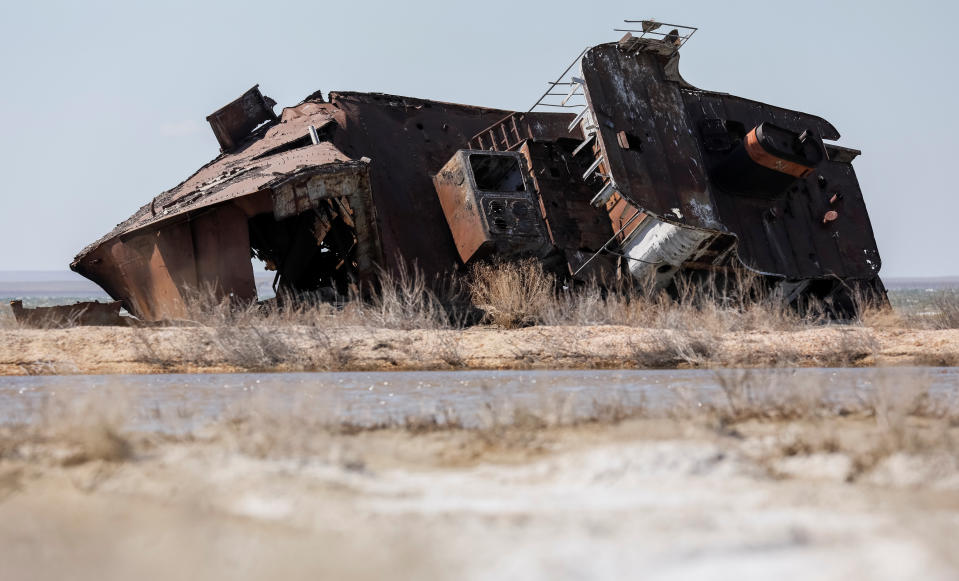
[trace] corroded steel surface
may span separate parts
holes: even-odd
[[[851,164],[827,159],[781,192],[769,191],[767,197],[755,197],[715,182],[715,170],[725,162],[737,140],[766,121],[798,134],[808,130],[822,139],[835,139],[840,136],[832,125],[818,117],[728,95],[687,88],[665,74],[666,57],[656,53],[623,51],[617,44],[605,44],[588,50],[581,61],[586,94],[598,128],[596,156],[603,158],[597,172],[610,175],[619,193],[607,204],[615,223],[624,224],[620,216],[640,211],[663,220],[736,236],[738,257],[751,269],[792,279],[833,277],[867,279],[877,276],[880,260],[864,202]],[[710,141],[709,127],[718,121],[731,138],[729,143]],[[622,132],[634,137],[641,147],[623,148]],[[822,217],[831,210],[838,211],[839,219],[824,222]],[[829,202],[837,192],[839,202]]]
[[[213,131],[220,145],[222,151],[233,151],[245,138],[250,132],[263,122],[272,121],[276,119],[273,109],[275,102],[261,94],[257,85],[246,92],[240,97],[207,117]]]
[[[591,187],[580,178],[584,169],[572,153],[577,142],[568,138],[555,141],[527,141],[518,149],[526,157],[534,187],[539,195],[541,210],[552,242],[562,252],[567,264],[567,275],[576,272],[614,235],[610,221],[604,213],[591,206],[589,202],[593,194]],[[604,255],[594,259],[588,267],[579,272],[579,280],[594,279],[608,281],[615,277],[616,260]]]
[[[505,111],[389,95],[345,92],[332,92],[329,99],[343,114],[342,129],[333,138],[337,147],[354,158],[367,157],[371,159],[371,184],[382,246],[384,267],[397,269],[400,263],[415,263],[429,278],[455,269],[459,261],[455,246],[432,182],[432,176],[479,131],[504,118],[509,112]]]

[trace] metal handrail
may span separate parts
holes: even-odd
[[[586,47],[579,54],[570,64],[556,80],[552,82],[548,82],[549,87],[526,113],[531,113],[537,106],[547,106],[569,108],[581,107],[585,105],[559,105],[543,103],[543,101],[555,87],[560,85],[567,86],[574,84],[570,82],[563,82],[563,80],[573,68],[583,57],[590,47]]]
[[[665,27],[677,30],[677,39],[681,41],[677,48],[681,47],[698,31],[697,27],[659,22],[654,20],[633,20],[625,19],[624,23],[648,23],[656,26],[654,30],[613,29],[618,32],[638,33],[641,40],[649,35],[661,38],[669,37],[669,31],[660,31],[659,29]],[[580,84],[564,80],[576,64],[580,62],[583,57],[591,47],[587,47],[577,56],[555,81],[547,81],[548,88],[526,112],[531,114],[537,107],[574,108],[586,107],[585,103],[579,103],[570,105],[565,102],[561,104],[549,103],[543,103],[548,97],[564,95],[559,93],[553,93],[554,89],[561,86],[568,86]],[[575,94],[579,97],[575,90],[568,96]]]
[[[630,20],[626,19],[624,23],[638,23],[645,24],[647,23],[655,25],[655,29],[651,30],[617,29],[613,30],[619,32],[640,33],[639,39],[645,38],[649,35],[659,36],[663,38],[669,36],[669,32],[660,32],[659,29],[663,27],[672,28],[677,30],[677,38],[683,41],[677,46],[680,48],[698,31],[697,27],[659,22],[654,20]]]

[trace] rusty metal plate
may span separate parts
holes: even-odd
[[[758,271],[780,274],[794,279],[832,277],[868,279],[877,275],[881,265],[877,246],[863,196],[851,163],[827,160],[819,164],[809,176],[794,180],[785,192],[762,199],[739,193],[711,179],[710,187],[715,203],[716,215],[724,229],[738,236],[737,254],[745,264]],[[838,138],[838,133],[832,125],[816,116],[774,107],[733,96],[697,91],[684,91],[687,119],[704,145],[702,160],[707,173],[713,175],[731,154],[730,150],[706,147],[702,129],[718,119],[737,136],[742,130],[747,132],[765,122],[771,122],[797,133],[811,131],[827,138]],[[824,223],[823,217],[832,210],[838,214],[835,220]]]
[[[277,118],[273,111],[274,101],[268,97],[264,97],[259,90],[257,84],[238,98],[206,117],[220,145],[222,151],[233,151],[244,141],[257,126],[268,121],[275,121]]]
[[[660,56],[650,53],[628,54],[612,44],[598,46],[587,51],[582,60],[582,70],[587,100],[597,126],[597,140],[602,158],[599,171],[610,176],[620,194],[643,211],[661,216],[671,213],[682,214],[682,223],[702,228],[721,229],[710,193],[697,138],[687,118],[685,104],[679,85],[664,78]],[[620,146],[619,132],[625,132],[637,146],[626,149]]]
[[[553,250],[523,155],[515,152],[459,150],[434,178],[436,191],[461,259],[464,263],[494,255],[506,258],[526,256],[545,257]]]

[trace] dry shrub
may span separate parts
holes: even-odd
[[[166,321],[170,324],[180,326],[207,326],[212,327],[239,324],[247,321],[257,310],[256,303],[244,304],[220,293],[217,286],[208,284],[197,288],[188,287],[182,290],[181,295],[183,299],[182,303],[185,314],[184,318]]]
[[[272,370],[277,369],[336,370],[346,368],[354,359],[347,329],[358,327],[401,329],[444,329],[450,326],[451,317],[443,303],[418,269],[401,264],[397,275],[381,271],[378,286],[362,298],[357,292],[348,302],[332,304],[312,295],[285,296],[263,303],[243,304],[222,296],[211,286],[188,294],[186,304],[188,316],[180,324],[198,325],[207,328],[206,335],[213,348],[213,358],[244,370]],[[441,358],[453,367],[462,364],[457,345],[445,340],[439,347]],[[160,364],[168,360],[148,341],[140,349],[143,361]],[[176,361],[183,362],[195,360],[198,355],[185,353]],[[445,298],[453,296],[454,288]]]
[[[243,303],[217,292],[215,286],[185,292],[186,320],[177,322],[211,327],[260,326],[272,327],[295,326],[310,326],[330,329],[358,326],[407,330],[414,329],[448,329],[458,316],[450,311],[460,306],[462,290],[454,280],[428,280],[419,268],[399,260],[395,272],[380,269],[376,287],[353,291],[348,301],[331,303],[319,294],[301,293],[295,296],[281,292],[277,298],[263,303]]]
[[[540,264],[532,259],[519,262],[506,262],[495,264],[480,263],[474,266],[469,275],[468,286],[473,304],[486,312],[486,318],[494,324],[507,328],[515,328],[533,325],[542,322],[554,300],[553,290],[556,282],[552,276],[544,272]]]
[[[658,341],[652,345],[638,343],[631,339],[627,340],[626,350],[627,356],[634,366],[640,368],[673,368],[680,364],[692,367],[700,367],[708,365],[717,357],[721,340],[716,334],[705,331],[681,331],[664,329],[658,337]]]
[[[781,372],[774,373],[743,370],[717,373],[723,397],[718,401],[686,403],[672,415],[677,418],[700,418],[715,423],[721,433],[743,438],[745,433],[772,434],[771,438],[759,441],[750,453],[775,476],[782,476],[778,462],[788,456],[838,453],[847,457],[851,465],[846,480],[854,480],[870,471],[886,458],[899,453],[931,457],[944,453],[955,457],[959,451],[955,434],[959,412],[954,402],[932,394],[928,376],[902,375],[880,369],[871,373],[864,387],[854,391],[834,390],[814,378],[797,379]]]
[[[337,390],[311,390],[290,398],[258,390],[254,396],[235,403],[210,425],[195,425],[175,438],[202,439],[256,457],[318,457],[352,470],[365,468],[364,433],[390,431],[412,435],[445,434],[431,440],[445,459],[477,459],[487,450],[513,450],[527,454],[549,449],[550,430],[588,424],[609,425],[632,419],[672,420],[671,425],[712,429],[717,436],[738,443],[751,432],[770,436],[750,439],[745,453],[768,459],[773,474],[775,461],[784,457],[825,452],[847,454],[854,468],[851,479],[867,472],[881,460],[895,453],[920,454],[958,450],[949,435],[959,424],[955,403],[930,393],[928,381],[877,369],[868,384],[855,390],[834,390],[816,377],[798,376],[794,372],[740,370],[716,372],[720,390],[707,390],[673,399],[657,397],[653,406],[629,392],[599,390],[594,396],[552,391],[547,384],[531,399],[489,393],[464,408],[433,401],[416,413],[366,416],[348,407]],[[117,462],[127,460],[151,441],[145,437],[132,438],[125,431],[125,420],[138,412],[123,391],[100,390],[71,396],[64,391],[44,401],[26,427],[9,432],[0,427],[0,459],[46,460],[67,466],[94,461]],[[186,416],[151,418],[169,427]],[[413,447],[425,454],[435,453],[421,450],[426,441],[418,441]]]
[[[453,332],[445,331],[441,331],[432,336],[428,340],[428,349],[450,367],[455,369],[465,367],[467,363],[462,349],[459,337]]]
[[[873,382],[874,389],[870,392],[866,403],[871,415],[875,417],[881,438],[878,444],[884,447],[886,453],[917,448],[919,434],[913,428],[912,418],[948,418],[951,414],[950,410],[938,407],[929,396],[929,384],[927,378],[905,382],[895,381],[892,377],[879,375]]]
[[[709,363],[717,353],[720,342],[720,338],[714,333],[707,332],[688,331],[681,333],[674,332],[667,335],[666,340],[668,346],[681,360],[690,365],[701,366]]]
[[[881,347],[879,341],[869,329],[854,328],[838,329],[839,337],[828,353],[820,363],[824,366],[831,367],[844,367],[854,365],[870,358],[875,358]]]
[[[280,369],[295,370],[320,370],[333,371],[348,368],[355,358],[352,343],[347,336],[319,325],[307,325],[279,327],[261,323],[239,326],[219,326],[210,330],[210,337],[216,353],[228,364],[248,371],[267,371]]]
[[[823,318],[821,311],[816,305],[807,305],[804,316],[788,305],[780,289],[770,290],[761,277],[750,271],[737,269],[727,279],[721,279],[712,274],[705,277],[693,277],[680,276],[675,279],[676,296],[673,306],[661,300],[663,314],[660,318],[666,328],[708,331],[717,333],[759,330],[790,331],[821,322]]]
[[[399,273],[395,275],[384,270],[380,270],[379,287],[372,295],[367,303],[354,298],[354,303],[364,306],[359,307],[369,325],[383,328],[404,329],[441,329],[449,326],[450,317],[446,309],[421,271],[417,268],[399,264]]]
[[[295,353],[295,348],[280,335],[280,329],[257,325],[219,325],[212,329],[210,337],[217,351],[227,363],[240,368],[250,370],[269,370],[289,362]]]
[[[450,445],[442,447],[444,455],[474,454],[475,446],[520,449],[526,452],[536,449],[545,430],[589,424],[614,424],[630,418],[640,417],[646,413],[645,401],[630,401],[620,392],[603,393],[582,402],[577,394],[560,394],[544,389],[529,401],[519,402],[510,397],[487,394],[465,418],[454,406],[438,402],[430,403],[417,412],[367,418],[345,406],[334,392],[312,393],[290,401],[278,401],[263,393],[233,405],[211,426],[204,428],[206,434],[243,453],[258,457],[325,456],[337,462],[345,458],[354,465],[361,466],[363,462],[350,441],[339,436],[361,436],[368,433],[390,431],[419,435],[454,432]]]
[[[309,393],[289,401],[277,400],[264,393],[235,404],[210,426],[203,429],[208,435],[245,454],[257,457],[321,457],[349,468],[362,469],[363,459],[350,444],[350,439],[341,437],[389,430],[419,435],[436,432],[453,432],[468,429],[453,407],[439,405],[411,414],[370,419],[353,413],[334,392]]]
[[[355,326],[408,330],[460,328],[482,320],[508,329],[541,324],[556,326],[621,325],[693,332],[706,336],[745,331],[794,331],[827,323],[827,305],[814,300],[804,300],[801,312],[785,302],[782,290],[769,287],[767,280],[747,270],[735,270],[725,276],[694,274],[677,276],[669,293],[627,277],[610,285],[569,282],[559,288],[554,277],[535,260],[475,264],[466,277],[428,280],[417,267],[400,260],[392,271],[381,270],[377,286],[354,292],[347,302],[331,303],[310,295],[284,296],[264,304],[240,304],[207,288],[188,297],[188,319],[179,323],[217,327],[262,323],[269,326],[309,325],[328,329]],[[893,310],[875,307],[875,303],[859,296],[862,314],[855,324],[878,327],[900,327],[906,324]],[[959,302],[952,294],[952,300],[943,300],[938,325],[944,328],[959,321]],[[682,358],[702,360],[702,352],[691,356]],[[702,343],[699,336],[688,340]]]
[[[140,362],[164,368],[172,366],[174,362],[185,361],[184,353],[178,350],[176,353],[170,353],[165,347],[163,343],[152,333],[145,331],[144,332],[131,334],[131,341],[135,348],[137,353],[136,360]]]
[[[882,429],[889,429],[901,424],[904,418],[915,417],[945,419],[959,416],[947,401],[931,397],[929,376],[902,375],[880,367],[866,375],[867,388],[841,393],[842,397],[837,397],[837,392],[829,390],[827,383],[813,376],[797,377],[795,371],[741,370],[724,370],[715,372],[723,397],[716,405],[706,405],[706,413],[719,413],[725,421],[739,422],[757,419],[786,420],[804,420],[854,416],[875,418]]]
[[[338,426],[335,417],[338,410],[334,402],[328,402],[322,397],[320,402],[297,401],[288,406],[276,401],[264,393],[244,401],[235,403],[214,426],[212,432],[217,439],[245,454],[260,458],[296,455],[322,455],[332,453],[332,443],[328,435],[336,432]]]
[[[914,325],[905,317],[890,306],[876,306],[872,304],[868,304],[860,307],[859,323],[866,327],[880,329],[905,329]]]

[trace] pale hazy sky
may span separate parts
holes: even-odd
[[[19,2],[5,0],[0,8],[0,110],[5,116],[0,135],[0,270],[63,269],[82,247],[105,233],[157,193],[169,189],[217,154],[217,145],[204,117],[256,83],[282,106],[295,104],[316,89],[377,91],[510,109],[526,109],[584,46],[617,39],[622,19],[654,18],[701,28],[683,51],[681,70],[691,84],[821,115],[840,129],[843,145],[864,150],[855,164],[879,244],[885,276],[958,276],[959,155],[954,146],[959,136],[959,37],[953,28],[959,21],[959,2],[731,1],[553,1],[253,2]]]

